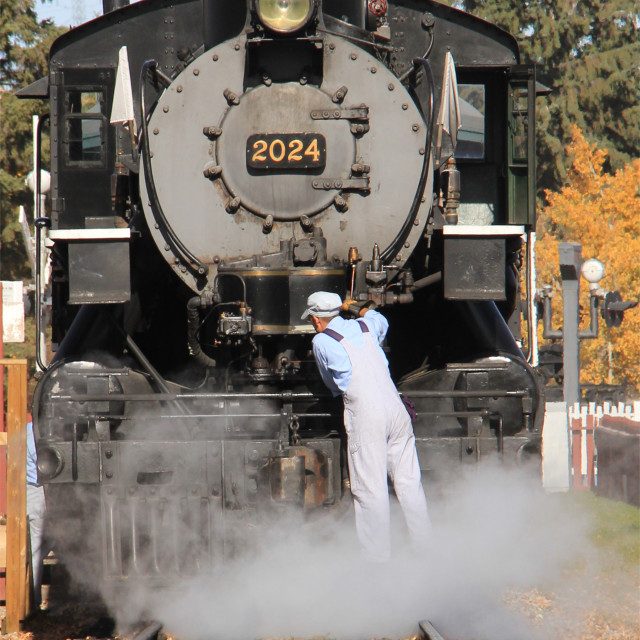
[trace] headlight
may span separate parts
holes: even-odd
[[[259,18],[266,27],[278,33],[289,33],[297,30],[304,26],[308,21],[312,14],[313,4],[312,0],[257,0],[257,10]]]

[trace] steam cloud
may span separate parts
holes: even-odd
[[[164,623],[165,629],[183,640],[327,636],[343,640],[372,637],[404,638],[417,632],[419,620],[429,619],[448,637],[500,640],[536,640],[540,635],[525,616],[510,611],[502,602],[509,588],[533,586],[539,580],[553,580],[578,548],[587,548],[584,524],[562,510],[562,505],[542,493],[539,479],[527,478],[509,469],[483,466],[469,470],[441,496],[428,498],[435,531],[427,557],[418,557],[409,549],[401,511],[396,502],[392,506],[394,557],[390,565],[370,565],[360,560],[352,515],[339,522],[326,518],[309,525],[294,517],[286,524],[262,534],[259,547],[224,565],[212,576],[182,582],[160,592],[141,592],[128,599],[128,608],[118,611],[122,619],[139,617],[141,612]]]
[[[503,601],[508,589],[552,583],[578,551],[589,551],[585,523],[563,509],[563,504],[544,495],[539,478],[523,474],[512,468],[485,464],[461,469],[456,481],[443,487],[426,486],[434,532],[427,555],[419,558],[410,548],[398,502],[392,501],[393,561],[384,565],[369,565],[360,558],[352,512],[341,518],[321,517],[307,523],[298,512],[279,524],[259,530],[259,546],[247,546],[246,552],[216,568],[213,575],[174,583],[159,590],[144,588],[113,601],[112,594],[103,594],[120,627],[143,618],[161,620],[166,630],[183,640],[247,640],[253,638],[327,636],[341,640],[381,637],[402,638],[416,634],[419,620],[429,619],[445,635],[462,640],[537,640],[540,635],[525,616],[510,611]],[[77,583],[92,582],[92,567],[82,564],[83,554],[64,557]],[[99,521],[86,533],[85,539],[100,543]],[[95,513],[97,495],[86,495],[87,509]],[[58,540],[65,539],[65,531],[59,531]]]

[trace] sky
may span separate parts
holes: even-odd
[[[48,0],[44,2],[41,0],[35,0],[35,7],[39,21],[48,18],[53,18],[54,23],[60,26],[75,26],[92,19],[102,14],[102,0]]]

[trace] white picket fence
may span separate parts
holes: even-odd
[[[604,417],[621,418],[640,423],[640,401],[636,401],[630,404],[621,403],[615,404],[604,402],[601,406],[594,403],[585,404],[575,403],[568,411],[569,425],[569,440],[571,489],[590,489],[597,484],[596,450],[594,440],[594,431],[600,424]]]

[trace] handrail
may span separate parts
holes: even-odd
[[[51,218],[42,215],[41,204],[41,160],[40,153],[41,147],[42,127],[44,122],[50,118],[49,114],[45,114],[38,120],[34,152],[35,162],[35,219],[34,223],[35,229],[36,253],[35,280],[36,344],[35,357],[37,367],[42,371],[47,370],[46,356],[43,352],[43,344],[46,344],[46,338],[43,331],[42,322],[43,291],[42,282],[42,231],[43,227],[51,228]]]

